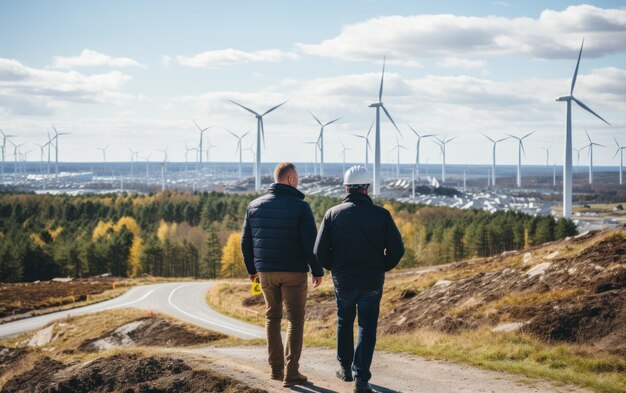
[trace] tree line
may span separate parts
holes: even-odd
[[[146,274],[155,276],[216,278],[246,276],[239,245],[241,227],[247,206],[256,194],[231,194],[215,192],[193,193],[168,191],[160,193],[141,195],[92,195],[78,196],[11,193],[0,195],[0,282],[11,282],[43,280],[61,276],[86,277],[108,273],[122,277],[134,277]],[[440,207],[429,207],[389,201],[384,204],[394,215],[407,247],[401,266],[406,267],[443,263],[471,257],[490,255],[568,236],[577,232],[570,220],[555,220],[551,217],[534,217],[520,213],[506,212],[491,213]],[[319,223],[327,209],[341,201],[337,197],[306,196]]]

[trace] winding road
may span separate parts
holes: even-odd
[[[6,338],[39,328],[52,321],[62,318],[118,308],[130,307],[164,313],[198,326],[243,339],[265,338],[264,329],[226,316],[210,308],[206,302],[206,295],[209,289],[216,284],[210,280],[202,282],[178,282],[147,285],[132,287],[127,292],[120,296],[110,300],[82,307],[0,324],[0,338]]]

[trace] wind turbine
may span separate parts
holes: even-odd
[[[556,98],[556,101],[563,101],[567,102],[566,120],[565,151],[563,177],[563,217],[567,218],[571,218],[572,208],[572,129],[571,102],[574,101],[581,107],[589,112],[607,124],[610,125],[607,121],[598,115],[582,102],[574,97],[573,94],[579,68],[584,42],[584,38],[583,38],[576,66],[572,80],[569,95]]]
[[[374,123],[373,121],[366,135],[365,136],[356,134],[352,134],[352,135],[365,141],[365,167],[367,168],[369,165],[369,151],[373,149],[371,149],[371,145],[369,141],[369,136],[373,128]]]
[[[493,143],[492,150],[492,158],[491,179],[491,186],[495,188],[496,182],[496,149],[497,143],[499,143],[508,139],[508,137],[495,140],[484,134],[482,134],[483,136]]]
[[[59,136],[64,135],[68,135],[71,133],[63,132],[58,132],[56,128],[55,128],[53,124],[52,127],[55,133],[53,139],[56,140],[55,145],[55,177],[58,177],[59,171],[58,165],[59,157]]]
[[[582,148],[588,148],[589,150],[590,163],[589,164],[589,184],[593,184],[593,148],[594,146],[605,147],[604,145],[599,144],[592,141],[586,129],[585,128],[585,132],[587,137],[590,143]]]
[[[200,170],[202,167],[202,156],[201,152],[204,150],[202,148],[203,144],[203,138],[204,132],[205,132],[211,128],[211,126],[204,128],[204,129],[199,126],[195,121],[196,120],[192,120],[195,125],[200,132],[199,150],[200,152],[198,159],[199,157],[199,164]]]
[[[572,150],[577,152],[577,156],[576,167],[579,167],[580,165],[580,152],[586,147],[582,147],[578,149],[574,148],[572,148]]]
[[[321,127],[319,135],[318,140],[320,151],[320,176],[324,177],[324,128],[329,125],[341,119],[342,118],[338,118],[323,124],[313,113],[309,111],[311,115]]]
[[[206,159],[208,164],[210,161],[210,152],[212,148],[216,148],[220,146],[214,145],[212,144],[209,138],[207,138],[208,145],[206,151]]]
[[[0,168],[0,175],[4,177],[4,166],[5,162],[6,146],[7,138],[13,137],[16,135],[11,135],[7,134],[2,130],[0,128],[0,132],[2,135],[3,141],[2,148],[1,153],[2,151],[2,160]]]
[[[551,146],[550,146],[546,148],[541,148],[541,149],[546,151],[546,167],[549,167],[549,159]]]
[[[342,173],[345,173],[346,157],[346,151],[351,150],[352,150],[351,148],[347,148],[343,143],[344,142],[340,142],[342,146],[342,150],[341,155],[343,156]]]
[[[16,182],[17,180],[18,163],[19,147],[25,144],[23,143],[22,143],[18,145],[13,142],[9,140],[9,144],[10,142],[14,147],[14,154],[13,152],[14,158],[14,178]]]
[[[286,101],[269,109],[262,114],[260,114],[247,107],[244,106],[230,99],[229,101],[255,115],[257,122],[257,132],[255,170],[255,191],[260,193],[261,189],[261,140],[263,140],[263,144],[265,144],[264,132],[263,117],[286,103]]]
[[[238,166],[239,174],[239,180],[243,179],[242,178],[242,142],[243,138],[248,135],[251,131],[248,131],[242,135],[238,135],[231,131],[227,129],[227,131],[237,139],[236,150],[236,155],[238,151],[239,159],[239,168]],[[212,146],[209,146],[209,150],[210,148]]]
[[[132,149],[128,148],[131,154],[131,162],[130,160],[131,166],[131,177],[135,176],[134,175],[134,164],[135,162],[138,158],[139,151],[133,151]]]
[[[522,186],[521,173],[521,162],[522,152],[525,158],[525,151],[523,143],[523,140],[533,134],[536,131],[533,131],[521,137],[519,137],[509,134],[505,134],[512,138],[518,140],[518,154],[517,177],[517,186],[518,188]]]
[[[97,148],[98,151],[99,149],[102,153],[103,157],[103,164],[106,163],[106,151],[109,147],[109,145],[108,145],[103,148]]]
[[[416,160],[414,170],[415,173],[414,178],[418,180],[419,182],[420,168],[420,151],[421,139],[423,138],[434,137],[437,135],[435,134],[429,134],[421,135],[411,126],[407,124],[407,125],[411,130],[417,137],[416,148]]]
[[[619,184],[622,185],[623,183],[623,151],[626,147],[626,146],[621,146],[618,142],[616,138],[614,136],[614,140],[617,146],[617,149],[615,154],[613,158],[615,158],[619,152],[620,153],[620,157],[619,176]]]
[[[376,109],[376,116],[375,123],[376,121],[375,136],[375,149],[373,181],[373,195],[380,196],[381,174],[381,146],[380,123],[380,109],[382,108],[385,114],[400,135],[402,134],[389,113],[383,104],[382,99],[384,76],[386,58],[383,63],[381,80],[378,97],[378,102],[368,105]]]
[[[399,141],[397,137],[396,138],[396,144],[392,150],[396,150],[397,154],[396,169],[396,178],[399,179],[400,177],[400,150],[403,149],[407,150],[406,149],[405,147],[399,144]]]
[[[197,159],[197,147],[188,147],[187,143],[185,143],[185,150],[186,148],[185,155],[185,172],[188,172],[188,153],[191,151],[196,151],[196,161]]]
[[[446,154],[446,144],[457,138],[455,137],[451,137],[453,138],[446,139],[445,135],[443,139],[437,138],[435,136],[436,142],[439,145],[443,160],[442,163],[442,183],[445,183],[445,176]]]
[[[146,156],[142,158],[145,159],[145,167],[146,175],[145,173],[146,181],[146,183],[149,177],[149,159],[152,153],[150,153]]]
[[[168,156],[167,151],[169,146],[166,146],[165,149],[158,149],[156,150],[164,153],[162,165],[162,172],[164,172],[167,170],[166,163],[167,165]]]
[[[319,139],[318,137],[318,141],[316,141],[302,142],[305,144],[310,144],[314,145],[315,153],[314,158],[315,156],[314,169],[314,175],[317,175],[318,158],[319,142],[318,143]]]

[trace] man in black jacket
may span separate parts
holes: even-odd
[[[299,372],[299,363],[302,347],[307,285],[307,275],[310,266],[312,274],[312,282],[314,289],[322,282],[323,270],[312,253],[317,231],[315,221],[309,203],[304,201],[304,194],[297,190],[298,180],[298,172],[292,163],[279,163],[274,171],[275,183],[271,185],[267,194],[254,200],[249,204],[243,226],[241,245],[244,259],[250,280],[254,281],[258,274],[266,304],[266,332],[270,366],[272,379],[283,380],[283,386],[291,386],[305,382],[307,378]],[[285,348],[284,349],[281,334],[281,325],[283,302],[287,311],[288,328]]]
[[[370,368],[376,341],[376,334],[380,303],[382,296],[385,272],[395,268],[404,253],[404,248],[401,236],[390,213],[384,208],[374,205],[368,194],[370,181],[368,171],[361,166],[354,166],[346,172],[344,179],[347,195],[342,203],[328,210],[325,215],[316,240],[314,252],[321,265],[332,272],[338,314],[337,329],[337,356],[340,366],[337,370],[337,377],[345,381],[356,380],[354,391],[358,393],[373,392],[368,382],[371,377]],[[353,326],[358,309],[358,340],[355,350],[353,340]]]

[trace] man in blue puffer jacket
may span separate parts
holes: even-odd
[[[312,274],[312,283],[315,289],[322,282],[323,270],[313,254],[313,248],[317,233],[315,221],[309,203],[304,201],[304,194],[297,190],[298,180],[298,173],[293,163],[281,163],[276,166],[274,173],[275,183],[271,185],[267,194],[251,202],[248,207],[243,227],[241,245],[244,259],[250,280],[254,281],[258,273],[266,304],[266,332],[270,366],[272,379],[283,380],[283,385],[287,387],[307,382],[307,378],[299,372],[299,362],[302,346],[307,287],[307,273],[310,267]],[[284,302],[287,314],[288,326],[285,350],[282,343],[281,330],[282,307]]]

